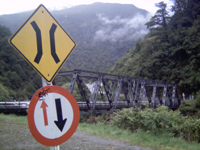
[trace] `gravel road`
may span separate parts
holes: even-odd
[[[65,143],[60,147],[64,147],[64,149],[82,150],[151,150],[147,148],[144,148],[136,146],[131,146],[131,145],[121,141],[114,140],[103,138],[96,136],[90,135],[90,134],[79,131],[76,131],[74,135]],[[66,148],[65,146],[66,144]]]
[[[16,122],[15,120],[7,120],[0,118],[0,150],[11,150],[9,149],[18,150],[49,150],[50,148],[43,145],[42,145],[35,140],[29,130],[28,125]],[[73,136],[67,141],[64,143],[60,145],[60,150],[151,150],[148,148],[144,148],[136,146],[133,146],[129,144],[122,141],[108,139],[96,136],[80,131],[77,130]]]

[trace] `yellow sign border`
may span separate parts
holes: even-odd
[[[20,55],[29,63],[38,74],[48,82],[52,82],[52,81],[55,77],[63,65],[71,54],[75,48],[77,44],[76,43],[66,31],[60,24],[47,9],[43,4],[40,4],[35,10],[28,18],[16,31],[9,39],[8,41],[11,46],[18,52],[19,52]],[[53,75],[50,80],[49,80],[30,62],[22,53],[12,42],[12,40],[20,31],[26,24],[34,15],[40,8],[41,7],[43,7],[46,11],[52,18],[60,27],[67,35],[71,40],[74,44],[74,46],[61,64],[58,68]]]

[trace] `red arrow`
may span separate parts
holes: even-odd
[[[46,127],[48,124],[47,116],[46,107],[47,107],[49,106],[45,103],[44,99],[43,101],[40,108],[44,108],[43,109],[44,123]]]

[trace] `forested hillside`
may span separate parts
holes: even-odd
[[[82,5],[62,10],[51,12],[58,21],[74,39],[78,45],[66,63],[66,65],[62,67],[62,71],[66,70],[66,66],[70,69],[76,69],[99,70],[104,71],[113,66],[116,61],[126,53],[126,51],[134,46],[137,39],[143,37],[148,31],[145,27],[144,23],[146,22],[148,15],[147,11],[137,8],[133,5],[110,4],[100,3],[95,3],[91,5]],[[29,65],[8,43],[8,39],[32,13],[32,11],[8,15],[1,15],[0,18],[0,101],[19,100],[30,99],[37,89],[41,88],[41,78]],[[56,77],[56,83],[61,86],[67,80],[71,80],[66,77]]]
[[[0,25],[0,101],[4,101],[13,100],[17,98],[19,100],[31,98],[33,93],[40,87],[41,87],[41,78],[16,51],[9,45],[8,40],[8,39],[11,35],[11,33],[9,29],[5,27]]]
[[[52,14],[65,29],[75,41],[77,43],[77,47],[67,61],[66,65],[68,69],[80,69],[105,71],[112,67],[127,51],[134,46],[138,38],[143,38],[148,31],[144,25],[148,18],[148,12],[144,10],[138,8],[133,5],[114,4],[104,3],[96,3],[88,5],[82,5],[76,6],[62,10],[56,11],[51,11]],[[10,29],[12,33],[17,30],[20,26],[28,17],[32,12],[32,11],[17,14],[5,15],[0,15],[0,24],[6,26]]]
[[[177,83],[179,86],[180,93],[184,92],[188,95],[193,94],[200,90],[200,25],[200,0],[173,0],[173,6],[171,10],[175,14],[170,17],[169,13],[166,9],[166,4],[162,2],[157,4],[158,9],[156,13],[146,24],[150,31],[145,37],[145,39],[138,40],[134,48],[132,49],[118,62],[115,65],[110,71],[110,73],[120,74],[123,75],[164,81],[168,82]]]
[[[33,69],[22,57],[18,52],[14,50],[8,42],[9,37],[11,36],[11,32],[10,31],[7,27],[3,26],[0,25],[0,101],[7,101],[20,100],[31,99],[31,98],[36,91],[42,86],[41,78]],[[56,77],[54,81],[58,84],[56,85],[60,85],[65,84],[66,80],[71,80],[67,78],[69,77]],[[62,67],[60,71],[67,71],[66,67]]]

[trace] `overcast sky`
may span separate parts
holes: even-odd
[[[137,7],[144,9],[154,14],[156,12],[157,8],[155,7],[155,3],[157,3],[161,1],[165,1],[163,2],[168,3],[169,7],[171,5],[170,0],[1,0],[0,5],[0,15],[5,14],[9,14],[26,11],[29,10],[35,10],[41,3],[51,11],[53,9],[59,9],[72,6],[84,4],[91,4],[95,2],[114,3],[128,4],[132,4],[136,6]]]

